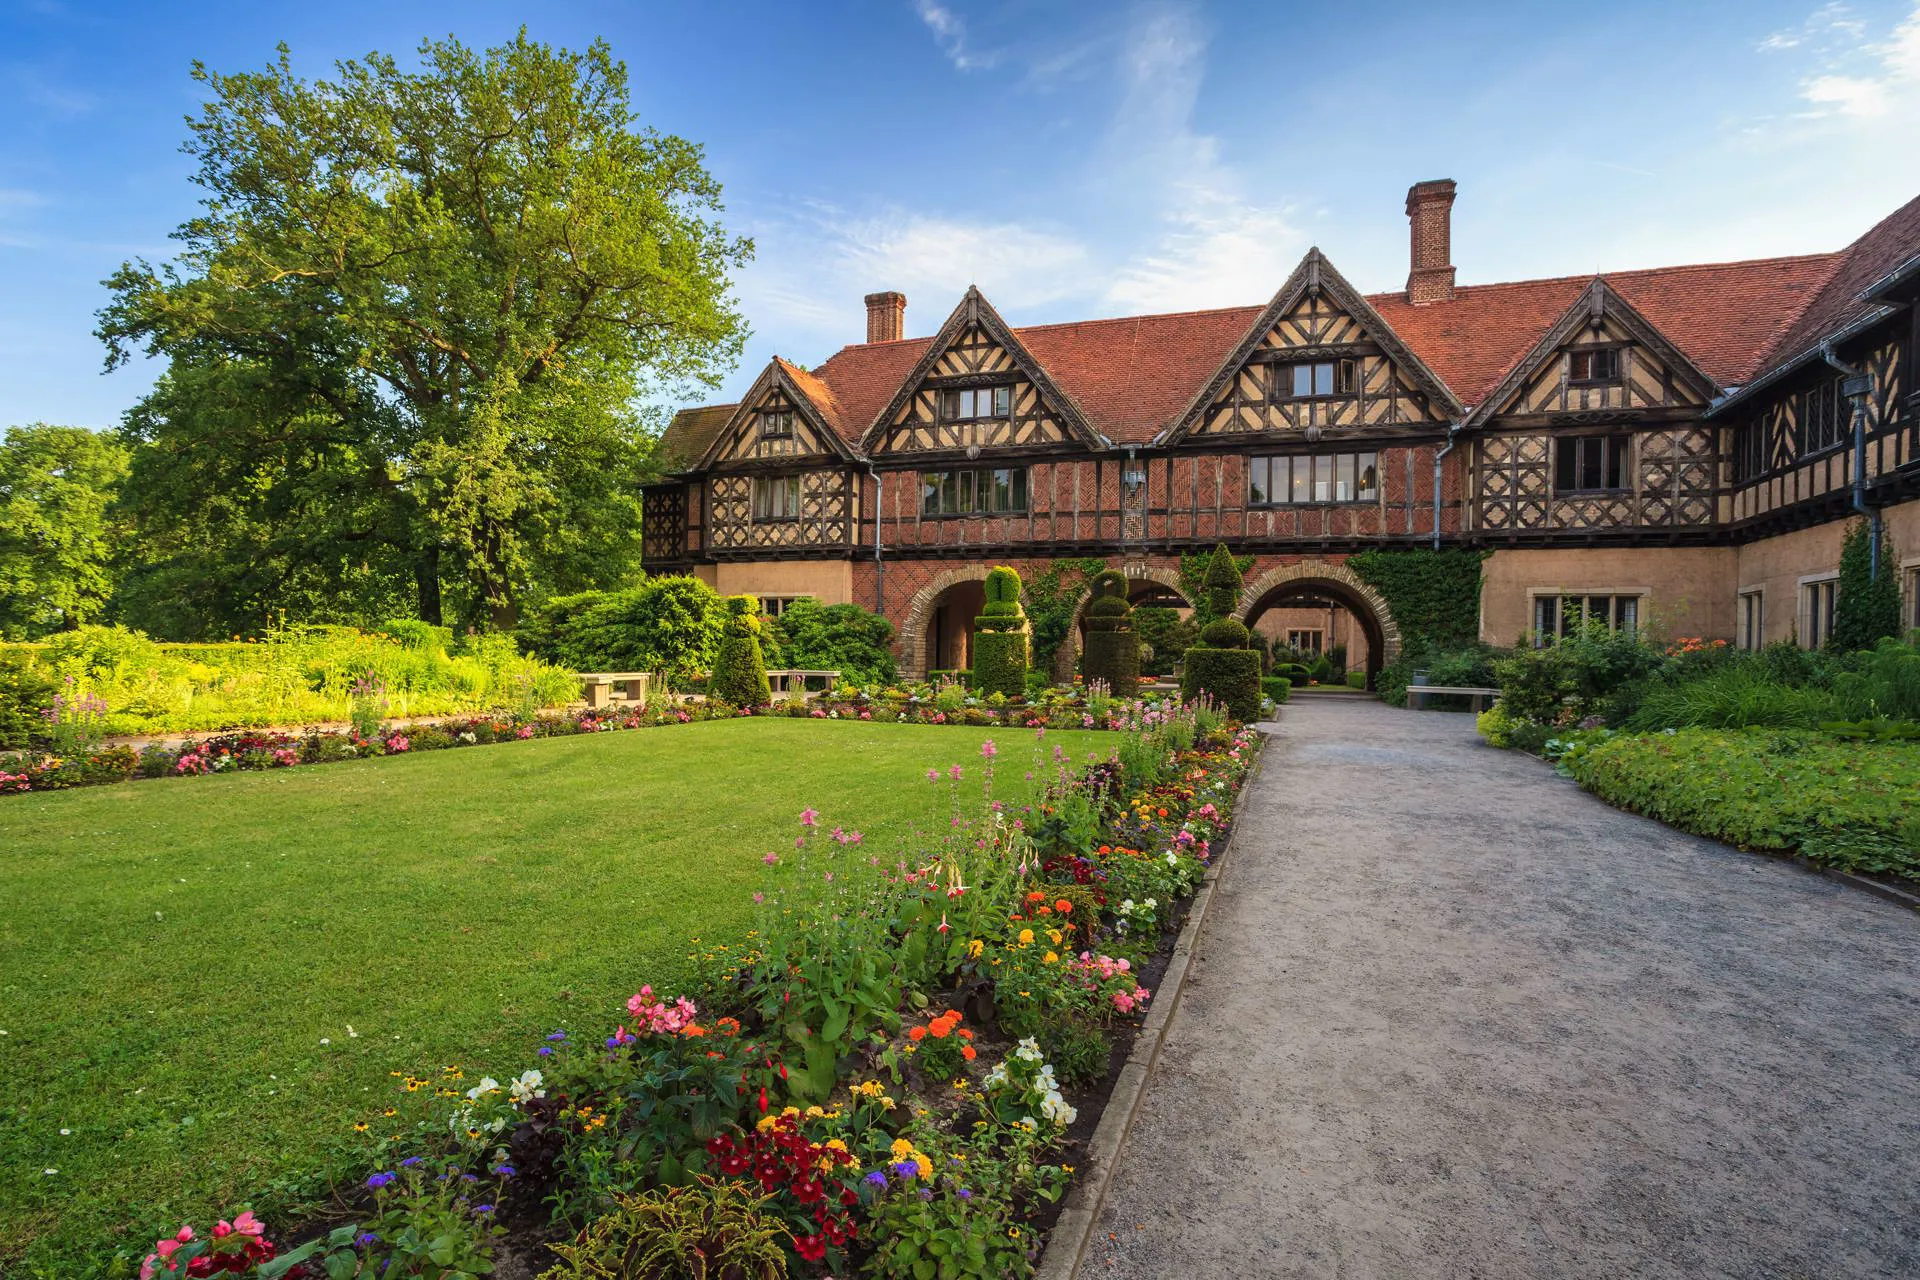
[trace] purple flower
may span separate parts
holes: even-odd
[[[379,1242],[380,1237],[375,1232],[367,1231],[358,1234],[355,1238],[355,1243],[364,1248]]]
[[[888,1181],[886,1171],[877,1169],[866,1174],[863,1180],[869,1184],[880,1187],[884,1187]]]
[[[968,1188],[962,1187],[956,1191],[959,1197],[964,1200],[969,1200],[973,1197],[971,1192]]]
[[[492,1172],[503,1178],[510,1178],[516,1175],[516,1170],[509,1165],[503,1164],[494,1168]]]
[[[918,1193],[919,1199],[924,1202],[932,1200],[932,1191],[928,1189],[922,1188]]]
[[[389,1172],[378,1172],[366,1179],[366,1185],[369,1189],[378,1190],[395,1181],[397,1175]]]
[[[900,1161],[891,1166],[895,1175],[902,1180],[910,1180],[918,1176],[919,1169],[917,1163],[913,1161]]]
[[[544,1038],[551,1042],[558,1042],[567,1040],[567,1033],[563,1030],[558,1030]]]
[[[422,1161],[422,1157],[408,1157],[400,1162],[401,1167],[413,1167],[419,1165]]]
[[[477,1215],[493,1213],[494,1207],[491,1203],[474,1206],[473,1212]]]
[[[537,1051],[538,1056],[551,1056],[553,1051],[550,1046],[542,1045]]]

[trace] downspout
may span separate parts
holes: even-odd
[[[874,532],[873,550],[876,568],[876,583],[874,612],[884,618],[884,567],[881,524],[882,510],[882,481],[872,461],[867,459],[867,473],[873,482],[873,510]]]
[[[1443,461],[1455,446],[1456,436],[1464,424],[1464,420],[1448,424],[1447,442],[1436,454],[1433,465],[1433,495],[1432,550],[1440,551],[1442,528],[1442,479]]]
[[[1865,428],[1866,400],[1872,386],[1872,376],[1839,360],[1830,339],[1822,342],[1820,353],[1825,362],[1843,375],[1842,393],[1849,400],[1853,454],[1853,473],[1851,499],[1852,510],[1869,518],[1870,578],[1877,581],[1880,573],[1879,556],[1882,537],[1881,511],[1866,503],[1865,450]]]

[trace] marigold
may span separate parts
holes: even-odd
[[[971,1044],[963,1045],[961,1051],[962,1057],[967,1061],[972,1061],[976,1059],[977,1055],[977,1051]]]
[[[923,1039],[927,1033],[927,1028],[917,1025],[910,1028],[907,1034],[910,1040],[917,1043]]]
[[[1064,897],[1056,901],[1054,905],[1055,910],[1062,914],[1069,914],[1072,909],[1072,902]]]
[[[1018,935],[1018,942],[1022,945],[1030,945],[1034,939],[1034,935],[1031,929],[1023,928]]]

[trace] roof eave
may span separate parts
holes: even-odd
[[[1822,357],[1822,348],[1829,344],[1847,341],[1873,327],[1899,309],[1883,304],[1854,321],[1832,332],[1794,356],[1776,364],[1758,376],[1711,403],[1704,416],[1710,418],[1719,416],[1730,409],[1746,403],[1765,390]]]

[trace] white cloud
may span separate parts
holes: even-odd
[[[1757,46],[1763,52],[1780,52],[1809,45],[1824,46],[1836,40],[1857,41],[1865,34],[1866,24],[1853,16],[1847,5],[1834,0],[1813,12],[1800,26],[1771,33]]]
[[[1802,115],[1815,119],[1836,117],[1844,121],[1874,121],[1896,116],[1920,121],[1920,2],[1883,42],[1869,39],[1867,24],[1847,16],[1844,7],[1830,4],[1811,17],[1800,38],[1792,39],[1779,32],[1761,44],[1762,50],[1773,51],[1807,47],[1821,63],[1818,70],[1799,81],[1799,96],[1811,108]]]
[[[1180,310],[1251,302],[1286,278],[1307,244],[1286,203],[1255,199],[1244,176],[1225,161],[1219,140],[1194,128],[1195,108],[1204,79],[1207,34],[1196,11],[1181,5],[1155,4],[1135,10],[1115,68],[1126,90],[1111,131],[1108,161],[1130,192],[1147,194],[1159,226],[1152,243],[1120,266],[1106,292],[1106,300],[1133,310]]]
[[[999,51],[980,51],[970,45],[964,21],[949,8],[935,0],[915,0],[915,11],[932,33],[944,53],[958,70],[967,71],[989,69],[999,61]]]

